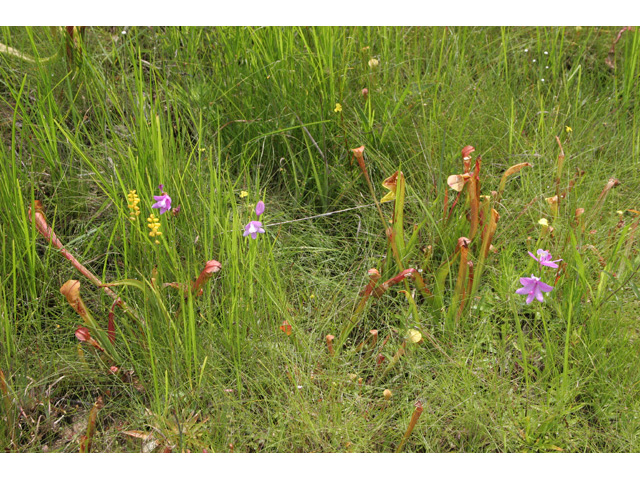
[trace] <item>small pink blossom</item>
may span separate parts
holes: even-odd
[[[532,275],[531,278],[523,277],[519,279],[520,283],[524,286],[515,292],[517,294],[527,295],[526,303],[530,305],[534,298],[540,302],[544,302],[543,292],[551,292],[555,288],[539,280],[541,279]]]
[[[539,258],[529,251],[528,254],[542,265],[553,268],[558,268],[557,262],[562,261],[561,259],[552,260],[552,255],[547,250],[538,249],[537,252]]]
[[[151,208],[158,208],[160,214],[164,214],[171,209],[171,201],[172,203],[171,197],[167,194],[163,192],[163,184],[160,184],[159,187],[161,194],[160,196],[154,196],[156,203]]]
[[[252,239],[256,239],[258,233],[266,233],[262,225],[262,222],[258,221],[251,221],[245,226],[245,230],[243,234],[243,237],[250,235]]]
[[[251,221],[245,226],[245,230],[243,236],[245,237],[250,235],[252,239],[256,239],[258,233],[265,233],[262,222],[255,220],[256,221]],[[263,201],[259,201],[256,206],[255,211],[258,218],[263,214],[265,209],[265,205]]]

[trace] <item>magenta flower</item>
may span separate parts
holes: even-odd
[[[162,195],[158,196],[154,196],[156,203],[151,208],[158,208],[160,214],[164,214],[171,209],[171,197],[167,194],[163,192],[163,184],[159,184],[159,188]]]
[[[530,256],[538,261],[541,265],[553,268],[558,268],[557,262],[562,261],[561,259],[552,260],[552,255],[547,251],[538,248],[537,253],[539,258],[532,253],[528,252]]]
[[[540,302],[544,302],[543,292],[551,292],[555,288],[541,281],[532,274],[531,278],[523,277],[519,279],[523,286],[514,293],[519,294],[527,295],[526,304],[530,304],[534,298]]]
[[[259,201],[256,206],[256,207],[255,211],[258,218],[259,218],[262,213],[263,213],[265,209],[265,205],[263,201]]]
[[[262,222],[258,221],[251,221],[245,226],[245,230],[243,234],[243,237],[250,235],[252,239],[256,239],[258,233],[266,233],[262,225]]]

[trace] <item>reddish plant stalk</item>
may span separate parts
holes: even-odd
[[[423,407],[421,402],[417,401],[414,405],[415,409],[413,413],[408,427],[405,433],[401,442],[396,450],[396,453],[399,453],[415,427],[423,411]]]
[[[102,396],[99,396],[97,400],[94,404],[91,410],[89,417],[87,429],[87,433],[81,438],[80,447],[80,453],[90,453],[92,444],[93,436],[94,436],[96,427],[95,426],[99,410],[103,408],[104,402]]]
[[[42,211],[42,207],[41,202],[36,200],[35,203],[35,214],[32,219],[32,210],[30,206],[28,209],[29,220],[35,220],[35,226],[39,233],[65,257],[71,262],[73,266],[97,287],[101,288],[110,296],[115,300],[118,305],[124,308],[124,304],[117,294],[107,287],[103,286],[101,281],[91,272],[85,267],[67,250],[66,250],[53,231],[48,225]]]

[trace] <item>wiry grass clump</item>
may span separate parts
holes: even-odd
[[[638,451],[639,406],[638,260],[640,117],[637,99],[640,35],[637,29],[623,31],[613,28],[299,28],[170,28],[2,29],[0,50],[0,441],[6,451],[426,452],[567,451]],[[540,302],[516,294],[521,279],[533,275],[553,288]],[[557,269],[539,264],[526,253],[542,250],[561,260]],[[159,184],[172,201],[168,211],[153,208]]]

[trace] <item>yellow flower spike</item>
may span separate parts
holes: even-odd
[[[572,128],[569,126],[565,126],[565,131],[568,133],[572,132]]]
[[[375,58],[371,58],[368,63],[368,65],[370,68],[374,68],[378,66],[379,65],[379,61]]]
[[[342,107],[340,103],[336,103],[334,111],[336,113],[342,112]]]
[[[249,194],[248,192],[243,190],[243,191],[240,192],[239,196],[240,198],[244,198],[248,196]]]
[[[157,237],[162,235],[162,232],[159,231],[161,224],[158,218],[152,213],[147,219],[148,224],[147,225],[150,230],[149,235],[151,237]],[[160,243],[157,239],[156,244]]]
[[[130,211],[130,215],[129,217],[131,221],[135,221],[136,217],[140,215],[140,209],[137,205],[140,203],[140,199],[137,194],[135,190],[130,190],[127,196],[128,203],[128,207]]]

